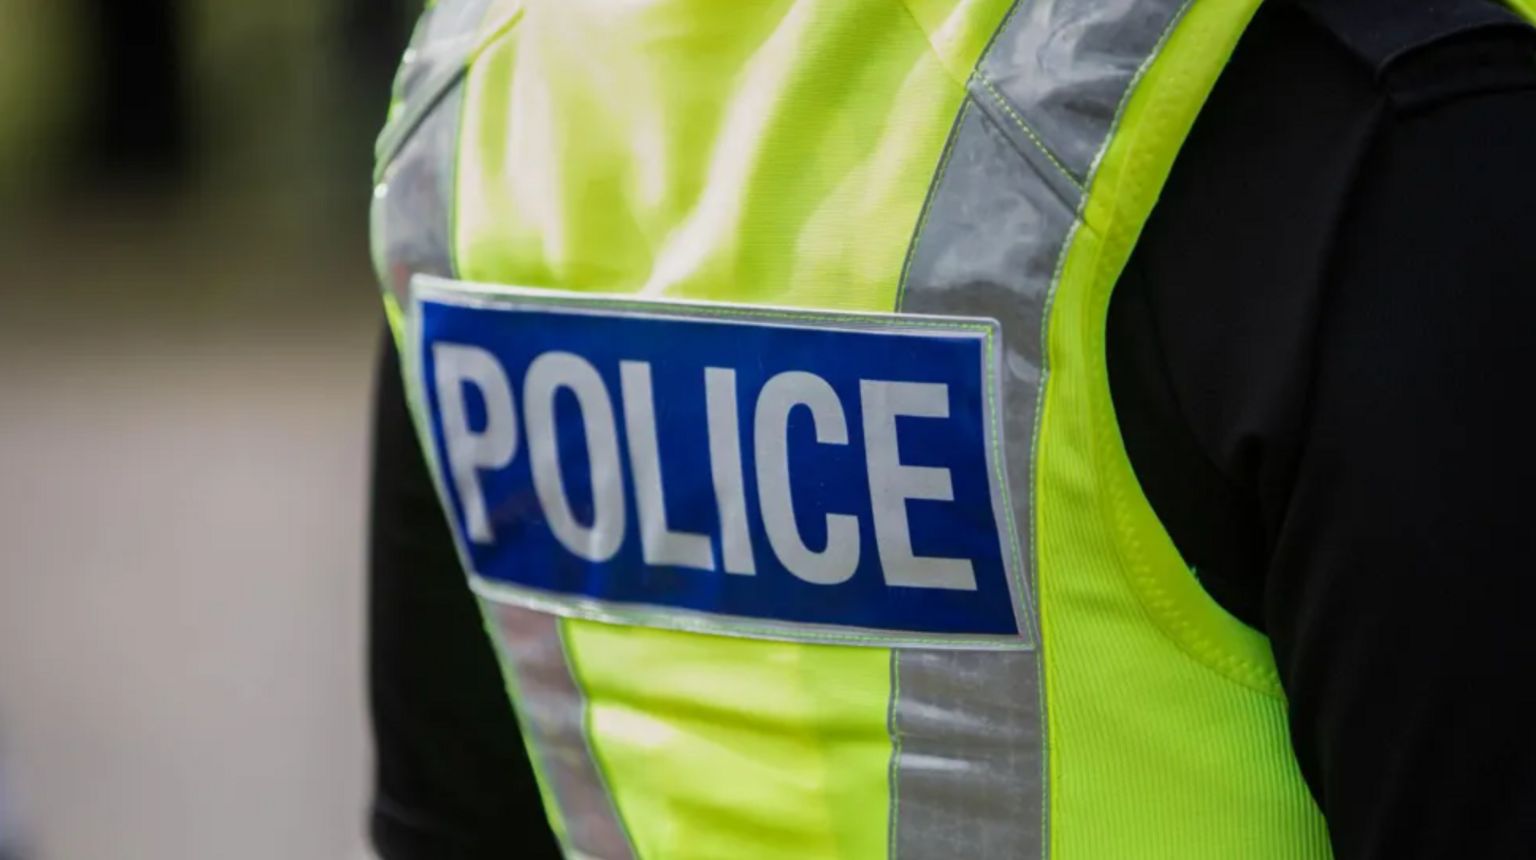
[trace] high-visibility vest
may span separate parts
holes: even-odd
[[[1109,296],[1203,102],[1259,0],[439,0],[421,19],[381,142],[373,221],[375,258],[425,444],[524,731],[553,828],[571,858],[1311,858],[1329,854],[1324,823],[1299,774],[1288,739],[1285,704],[1266,639],[1220,609],[1198,584],[1140,491],[1115,422],[1105,364],[1105,322]],[[667,525],[656,436],[690,434],[716,476],[724,463],[750,478],[717,484],[707,527]],[[668,355],[713,350],[693,369],[698,384],[729,400],[727,430],[671,426],[705,414],[704,394],[655,398]],[[920,436],[891,441],[928,421],[974,413],[955,456],[974,456],[976,475],[924,463]],[[998,515],[980,522],[985,561],[935,557],[949,536],[922,531],[946,504]],[[427,341],[461,316],[509,340],[548,340],[551,348],[519,368],[490,341],[482,348]],[[828,465],[828,479],[766,467],[798,432],[797,450],[865,448],[865,470]],[[551,434],[559,413],[588,422],[584,455],[593,463],[560,474]],[[951,390],[969,392],[950,417],[935,382],[901,382],[959,354]],[[773,533],[766,510],[807,497],[824,508]],[[806,363],[752,382],[751,356],[778,362],[793,337]],[[526,487],[490,490],[496,471],[528,457]],[[895,383],[862,365],[896,354]],[[588,502],[559,487],[593,479]],[[460,385],[479,386],[479,407],[466,407]],[[755,448],[735,417],[757,417]]]

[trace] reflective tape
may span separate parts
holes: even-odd
[[[483,603],[499,634],[504,670],[513,675],[517,702],[527,740],[543,782],[542,788],[559,809],[562,838],[569,853],[607,860],[626,860],[635,856],[591,751],[586,731],[587,702],[573,675],[560,630],[561,619],[535,611],[487,601]]]
[[[893,759],[892,856],[897,858],[1042,857],[1045,778],[1037,652],[893,651],[893,704],[890,727],[897,748]]]
[[[410,279],[417,274],[451,275],[453,271],[451,226],[454,174],[454,151],[457,144],[459,114],[462,103],[462,86],[457,86],[434,107],[385,169],[375,188],[371,210],[371,234],[374,262],[379,280],[399,308],[407,302]]]
[[[1034,584],[1034,458],[1039,403],[1048,372],[1044,347],[1050,303],[1064,252],[1079,224],[1081,205],[1129,90],[1185,7],[1174,0],[1021,0],[1008,15],[968,83],[969,97],[958,118],[914,237],[897,302],[901,312],[993,318],[1002,323],[1002,421],[1016,530],[1028,543],[1025,612],[1038,631],[1039,611]],[[1040,651],[1006,653],[900,650],[893,652],[892,858],[1049,856],[1046,718]]]
[[[396,311],[406,303],[411,278],[419,274],[450,276],[455,272],[452,227],[464,73],[476,47],[490,0],[442,0],[423,13],[396,78],[396,102],[377,146],[378,168],[370,216],[373,259],[387,302]],[[481,601],[491,626],[546,800],[557,815],[556,827],[568,856],[626,860],[635,856],[585,735],[588,705],[568,661],[558,618],[521,608]]]
[[[442,0],[422,13],[401,61],[394,83],[394,97],[389,118],[377,142],[375,155],[380,168],[388,164],[403,141],[414,133],[417,123],[434,108],[437,101],[460,81],[474,52],[490,0]]]
[[[376,272],[397,310],[403,303],[410,278],[419,273],[451,276],[454,272],[451,230],[456,154],[463,97],[463,77],[476,49],[490,0],[441,0],[422,13],[396,75],[391,112],[376,145],[376,178],[370,217],[372,252]]]
[[[1130,87],[1190,0],[1033,0],[1017,3],[974,73],[970,87],[973,97],[988,110],[1024,153],[1041,155],[1049,166],[1043,174],[1062,173],[1079,189],[1086,186]]]

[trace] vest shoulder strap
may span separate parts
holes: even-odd
[[[1382,74],[1398,60],[1425,47],[1466,36],[1489,36],[1506,32],[1532,34],[1532,27],[1515,12],[1496,0],[1293,0],[1294,4],[1328,31],[1377,75]]]

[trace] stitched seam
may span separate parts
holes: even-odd
[[[974,102],[968,91],[954,122],[930,184],[901,269],[894,309],[898,311],[903,307],[906,296],[911,267],[924,234],[938,194],[965,120]]]
[[[938,61],[940,67],[952,81],[964,89],[965,83],[963,77],[956,75],[950,68],[946,58],[938,49],[933,40],[932,36],[913,12],[908,4],[907,0],[895,0],[895,4],[901,9],[905,16],[922,37],[932,54]]]
[[[1130,502],[1125,496],[1125,486],[1117,484],[1111,490],[1116,526],[1123,542],[1134,548],[1126,560],[1134,577],[1141,582],[1150,599],[1141,599],[1155,623],[1183,651],[1198,663],[1264,695],[1283,698],[1267,680],[1273,675],[1266,668],[1216,647],[1196,630],[1185,614],[1169,600],[1167,590],[1150,572],[1143,553],[1134,550],[1141,542],[1126,526],[1124,513]],[[1138,84],[1157,57],[1161,56],[1167,39],[1187,14],[1194,0],[1185,0],[1159,36],[1156,48],[1138,70],[1123,95],[1112,129],[1119,127],[1123,112]],[[1109,141],[1107,137],[1095,166],[1108,149]]]
[[[515,296],[470,290],[443,290],[454,294],[483,298],[497,304],[509,304],[508,298],[555,307],[565,304],[645,311],[655,314],[673,313],[682,316],[716,317],[747,321],[757,318],[790,321],[815,322],[844,322],[868,326],[873,333],[885,328],[951,330],[986,334],[990,340],[992,328],[987,323],[946,322],[932,319],[885,316],[880,318],[843,316],[833,312],[820,314],[752,308],[744,306],[742,311],[650,302],[564,295],[546,298],[520,293]]]
[[[1023,133],[1035,147],[1068,182],[1081,193],[1086,189],[1084,183],[1075,176],[1071,172],[1048,147],[1043,140],[987,78],[979,70],[972,75],[974,80],[989,93],[999,107]]]
[[[1164,27],[1155,43],[1152,51],[1142,63],[1127,84],[1116,107],[1112,120],[1086,175],[1086,183],[1090,185],[1096,177],[1113,139],[1121,127],[1125,111],[1136,89],[1157,58],[1161,56],[1173,31],[1186,16],[1195,0],[1183,0],[1179,8]],[[1085,219],[1088,198],[1084,195],[1078,214]]]
[[[1035,647],[1040,649],[1042,641],[1029,592],[1023,580],[1024,564],[1015,507],[1006,473],[1002,440],[1003,432],[998,395],[1002,382],[997,377],[998,357],[995,352],[996,339],[990,329],[986,341],[986,388],[992,427],[992,453],[994,476],[1006,514],[1010,556],[1013,562],[1010,580],[1018,599],[1023,604],[1023,614]]]
[[[1161,600],[1161,615],[1154,615],[1155,624],[1160,619],[1180,635],[1171,637],[1178,647],[1198,662],[1249,688],[1267,696],[1284,699],[1270,668],[1230,653],[1199,634],[1183,612],[1168,601],[1167,589],[1151,575],[1142,553],[1132,553],[1128,561],[1133,575],[1144,583],[1153,597]],[[1162,55],[1167,42],[1175,28],[1185,19],[1194,0],[1184,0],[1159,36],[1156,47],[1137,71],[1123,94],[1111,130],[1120,126],[1125,108],[1138,85],[1156,59]],[[1122,536],[1133,545],[1140,543],[1124,524],[1124,512],[1130,501],[1124,497],[1124,486],[1118,486],[1111,492],[1116,508],[1116,523]],[[1095,171],[1108,149],[1110,137],[1106,138],[1099,155],[1095,160]],[[1208,597],[1209,593],[1196,583]]]
[[[898,710],[900,699],[900,679],[899,672],[900,650],[890,649],[890,680],[891,690],[887,714],[888,732],[892,742],[892,751],[888,772],[888,791],[890,796],[887,853],[888,860],[898,860],[900,803],[899,780],[902,745],[898,719]]]
[[[1152,612],[1141,592],[1149,585],[1154,598],[1164,598],[1164,590],[1141,572],[1146,566],[1139,562],[1137,553],[1133,552],[1125,559],[1134,578],[1143,584],[1143,588],[1131,586],[1154,624],[1177,647],[1201,665],[1249,688],[1270,696],[1279,695],[1270,686],[1253,683],[1251,675],[1267,675],[1248,661],[1222,654],[1217,660],[1207,653],[1209,648],[1195,646],[1189,623],[1158,602],[1159,613]],[[1039,504],[1039,483],[1038,466],[1050,375],[1050,331],[1055,302],[1066,262],[1071,255],[1078,231],[1086,224],[1086,210],[1093,195],[1085,194],[1078,205],[1074,220],[1057,259],[1041,317],[1041,378],[1038,390],[1035,428],[1031,457],[1031,480],[1032,508],[1037,518],[1045,515]],[[1161,33],[1158,41],[1126,87],[1109,128],[1089,171],[1088,182],[1092,186],[1111,143],[1121,127],[1124,111],[1145,73],[1162,53],[1170,34],[1187,13],[1194,0],[1185,0]],[[1120,546],[1138,543],[1124,526],[1122,512],[1127,502],[1111,486],[1113,525]],[[1038,570],[1042,569],[1037,536],[1042,528],[1031,529],[1032,550]]]
[[[1114,525],[1135,593],[1156,627],[1187,655],[1206,668],[1266,696],[1284,698],[1271,679],[1274,673],[1269,668],[1232,654],[1218,647],[1196,631],[1194,625],[1169,600],[1166,588],[1151,575],[1139,549],[1140,541],[1125,524],[1125,512],[1130,503],[1125,496],[1124,487],[1118,483],[1109,487]],[[1115,118],[1094,161],[1091,176],[1096,178],[1097,171],[1123,119],[1123,113],[1138,85],[1156,59],[1162,55],[1168,38],[1187,14],[1194,0],[1185,0],[1166,25],[1155,46],[1129,82],[1116,111]],[[1113,444],[1114,440],[1106,438],[1097,444],[1098,448]],[[1088,199],[1085,195],[1080,215],[1085,216]],[[1058,269],[1058,276],[1065,263],[1065,248]],[[1078,223],[1087,223],[1080,217]]]
[[[907,0],[895,0],[922,36],[944,71],[954,82],[964,88],[968,89],[968,76],[960,76],[953,73],[945,56],[935,45],[931,34],[913,12]],[[1005,30],[1017,11],[1027,0],[1014,0],[998,25],[993,31],[977,56],[977,67],[990,52],[999,35]]]
[[[693,624],[693,615],[680,615],[675,609],[648,603],[633,611],[622,608],[588,611],[579,606],[579,601],[593,599],[582,596],[557,595],[549,598],[521,594],[534,586],[506,585],[472,570],[471,589],[489,601],[572,618],[718,635],[743,635],[755,638],[794,642],[859,643],[894,648],[930,645],[957,650],[1011,651],[1033,651],[1037,646],[1020,644],[1017,635],[1000,634],[994,639],[979,639],[962,635],[946,638],[919,635],[915,636],[896,631],[884,636],[851,632],[847,634],[797,629],[792,621],[776,627],[753,624],[737,624],[729,621],[705,620]],[[699,610],[692,610],[701,615],[707,614]],[[660,624],[656,621],[668,621],[672,623]]]

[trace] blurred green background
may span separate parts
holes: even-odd
[[[372,140],[387,105],[389,79],[416,12],[417,0],[0,0],[0,259],[0,856],[47,860],[366,857],[363,820],[368,778],[362,615],[368,400],[379,326],[366,235]]]

